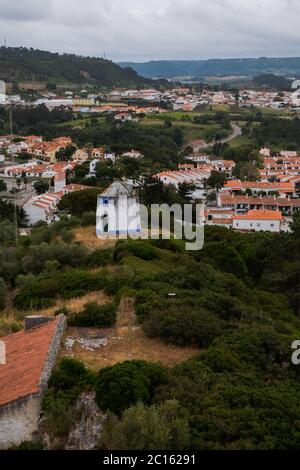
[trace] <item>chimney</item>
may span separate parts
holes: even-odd
[[[34,316],[28,316],[24,317],[24,330],[26,331],[41,325],[47,323],[52,320],[52,317],[41,316],[37,315],[32,315]]]

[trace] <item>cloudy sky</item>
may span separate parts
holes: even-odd
[[[104,50],[108,58],[117,61],[125,60],[142,61],[157,59],[187,59],[274,56],[300,56],[300,0],[294,0],[0,0],[0,42],[7,38],[7,44],[11,46],[24,46],[60,52],[71,52],[86,55],[103,56]]]

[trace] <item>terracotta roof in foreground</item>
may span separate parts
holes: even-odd
[[[23,330],[5,337],[0,338],[6,344],[6,365],[0,364],[0,406],[39,392],[40,379],[42,374],[52,340],[59,320],[57,316],[57,318],[47,323],[29,330]]]

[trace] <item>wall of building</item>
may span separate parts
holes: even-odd
[[[53,369],[55,367],[66,325],[66,319],[64,315],[60,315],[58,321],[44,365],[39,384],[39,392],[33,395],[28,396],[11,403],[4,405],[0,407],[0,449],[7,449],[12,446],[21,444],[24,441],[31,441],[38,432],[38,425],[41,413],[41,398],[47,387],[50,376]]]
[[[141,222],[139,208],[139,203],[137,199],[133,197],[134,198],[121,197],[115,200],[115,199],[104,198],[100,197],[98,200],[97,215],[97,223],[96,232],[98,237],[104,234],[104,225],[103,216],[107,216],[108,226],[106,232],[114,235],[119,233],[121,234],[130,232],[135,233],[141,232]]]
[[[47,221],[47,219],[46,210],[37,206],[32,204],[33,205],[27,205],[24,207],[26,214],[28,217],[28,224],[31,225],[35,224],[39,221]]]
[[[279,232],[280,230],[280,221],[274,220],[251,220],[247,219],[243,220],[239,219],[237,220],[233,220],[233,228],[237,230],[245,230],[260,231]]]
[[[40,395],[36,394],[17,401],[4,406],[0,407],[0,449],[7,449],[12,446],[21,444],[24,441],[31,441],[37,431],[38,423],[41,411],[40,408]]]

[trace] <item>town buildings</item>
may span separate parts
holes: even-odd
[[[39,221],[43,221],[49,224],[57,220],[58,220],[58,212],[57,208],[58,204],[63,196],[69,193],[74,192],[82,191],[88,189],[93,189],[95,188],[85,185],[74,184],[66,185],[62,183],[57,189],[60,191],[50,193],[49,192],[39,195],[32,196],[24,205],[23,208],[25,210],[28,220],[28,225],[33,225]]]

